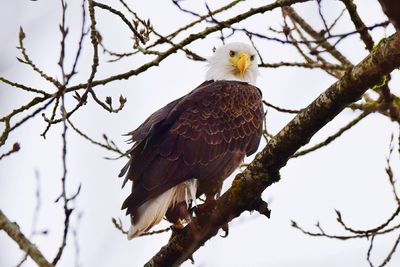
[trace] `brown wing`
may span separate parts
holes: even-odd
[[[131,152],[131,158],[126,179],[133,180],[132,194],[124,202],[122,208],[127,208],[127,213],[133,214],[138,207],[146,201],[159,195],[174,186],[186,180],[195,178],[201,181],[220,183],[235,169],[246,154],[250,154],[256,151],[261,137],[263,116],[261,94],[257,88],[246,83],[231,81],[217,81],[204,83],[189,94],[163,108],[155,113],[133,133],[133,139],[136,143]]]

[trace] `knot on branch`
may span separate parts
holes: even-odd
[[[252,208],[252,209],[257,211],[262,215],[266,216],[269,220],[271,214],[271,210],[269,208],[268,203],[263,200],[260,198],[254,205]]]

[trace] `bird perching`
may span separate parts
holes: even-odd
[[[131,156],[129,161],[121,171],[119,177],[125,176],[124,186],[128,180],[132,180],[132,192],[124,202],[122,206],[131,217],[131,225],[128,235],[129,240],[147,231],[161,220],[164,216],[177,227],[190,220],[190,209],[194,200],[204,194],[206,203],[210,203],[219,196],[223,181],[242,163],[245,156],[252,154],[257,150],[262,133],[263,111],[261,91],[255,86],[258,70],[256,52],[251,46],[241,43],[231,43],[217,49],[209,59],[208,69],[205,81],[190,93],[168,104],[154,113],[141,125],[129,134],[134,145],[129,152]]]

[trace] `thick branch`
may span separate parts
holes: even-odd
[[[400,65],[400,32],[383,41],[380,46],[361,62],[350,70],[340,79],[332,85],[305,109],[301,111],[298,115],[281,130],[256,157],[246,170],[236,176],[231,188],[218,199],[214,208],[211,212],[201,214],[196,218],[185,228],[174,236],[145,266],[165,266],[178,265],[187,259],[201,246],[209,239],[216,234],[221,227],[246,210],[253,210],[260,201],[261,194],[266,188],[279,179],[279,171],[297,150],[308,142],[313,135],[331,120],[349,104],[359,99],[368,88],[378,83],[382,76],[388,74]]]
[[[10,221],[0,209],[0,229],[4,230],[19,246],[22,250],[26,252],[39,266],[44,267],[51,267],[53,266],[43,255],[34,244],[31,243],[20,230],[18,225],[15,223]]]

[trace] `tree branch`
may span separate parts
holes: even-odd
[[[300,25],[303,30],[313,38],[318,41],[320,42],[320,46],[324,48],[327,51],[340,62],[347,67],[353,66],[352,65],[352,63],[341,53],[332,45],[319,33],[314,30],[303,18],[299,16],[295,10],[290,6],[283,8],[285,14],[286,14],[297,23]]]
[[[18,225],[15,223],[10,221],[0,209],[0,229],[4,230],[19,246],[22,250],[26,252],[40,267],[51,267],[53,266],[43,255],[34,244],[30,242],[20,230]]]
[[[344,3],[355,26],[357,31],[359,31],[360,35],[361,38],[365,45],[367,50],[371,51],[373,49],[374,43],[373,39],[369,33],[367,28],[361,19],[357,11],[357,7],[353,1],[354,0],[342,0],[343,4]]]
[[[297,152],[291,157],[293,158],[305,155],[318,149],[322,147],[326,146],[339,137],[345,132],[351,128],[371,113],[368,112],[364,112],[348,123],[348,124],[341,128],[334,134],[330,136],[323,141],[309,148]]]

